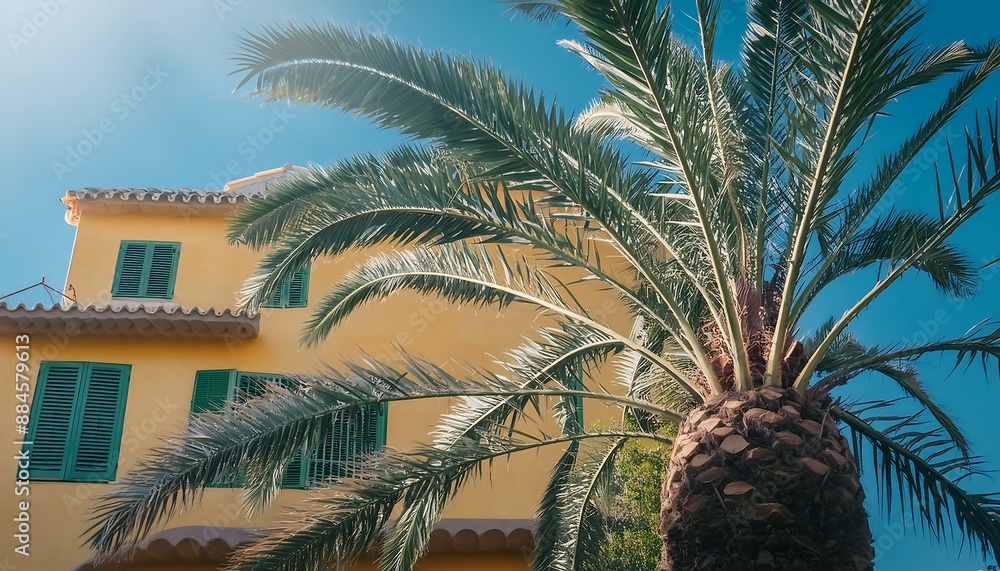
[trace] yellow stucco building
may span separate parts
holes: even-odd
[[[298,335],[312,303],[365,253],[314,262],[309,271],[288,283],[257,316],[235,310],[237,293],[254,269],[257,253],[225,243],[227,215],[296,170],[290,165],[230,183],[224,191],[166,191],[154,189],[88,189],[66,193],[67,222],[77,227],[65,291],[76,301],[52,307],[0,304],[0,329],[8,347],[0,352],[0,364],[15,383],[2,398],[7,403],[6,456],[15,459],[1,472],[3,531],[0,571],[102,569],[208,570],[218,568],[237,544],[247,540],[247,529],[267,524],[308,494],[311,480],[331,475],[329,458],[383,445],[405,449],[426,437],[448,402],[393,403],[385,409],[367,411],[349,421],[352,432],[294,468],[273,507],[263,517],[249,520],[240,511],[240,490],[221,486],[207,489],[200,505],[185,511],[139,545],[127,565],[94,567],[82,540],[92,502],[132,468],[163,434],[177,433],[193,410],[209,410],[270,375],[317,373],[324,364],[349,360],[365,352],[382,359],[397,359],[397,347],[450,367],[467,361],[484,367],[518,344],[536,312],[516,305],[499,316],[405,293],[366,309],[337,330],[317,349],[300,347]],[[534,510],[558,449],[495,463],[492,477],[472,483],[452,502],[432,539],[421,569],[525,569],[529,562]],[[583,292],[613,325],[627,331],[629,318],[614,299],[596,290]],[[588,410],[585,422],[615,420],[616,409]],[[19,470],[17,457],[27,449],[30,457]]]

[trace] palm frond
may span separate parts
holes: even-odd
[[[807,293],[797,299],[791,315],[791,323],[795,324],[805,309],[823,289],[840,278],[874,266],[890,269],[916,255],[911,267],[930,278],[936,287],[943,293],[959,298],[967,297],[978,289],[979,279],[978,270],[968,257],[951,244],[941,243],[932,248],[924,248],[926,242],[935,237],[941,231],[942,221],[920,213],[903,211],[890,213],[883,217],[873,221],[871,225],[822,259],[823,270],[811,282]]]
[[[662,306],[655,293],[626,284],[603,267],[591,230],[568,223],[538,208],[531,193],[512,193],[504,183],[489,189],[469,181],[469,174],[428,149],[402,147],[379,157],[371,155],[359,156],[324,169],[314,169],[309,175],[279,186],[265,197],[249,204],[230,225],[231,233],[255,248],[274,247],[260,261],[257,273],[244,293],[242,307],[256,310],[287,277],[309,262],[323,256],[337,256],[351,248],[377,246],[438,245],[471,240],[497,244],[529,245],[539,252],[538,259],[555,267],[576,267],[588,273],[584,279],[597,279],[612,286],[630,303],[651,318],[660,319]],[[678,308],[684,305],[683,297],[673,302]],[[299,211],[308,204],[308,214]]]
[[[563,196],[580,207],[608,233],[612,244],[656,287],[658,279],[648,268],[654,253],[644,246],[650,242],[670,244],[651,220],[661,205],[648,193],[656,178],[644,169],[633,168],[621,151],[576,128],[560,109],[550,105],[523,84],[509,79],[492,66],[476,64],[465,59],[403,46],[380,37],[372,37],[333,26],[300,26],[270,27],[244,40],[238,72],[245,74],[243,84],[256,78],[256,90],[269,100],[290,98],[354,112],[433,143],[449,156],[476,163],[484,168],[483,180],[503,181],[518,189],[531,189]]]
[[[548,22],[564,20],[564,18],[559,10],[559,0],[502,0],[503,3],[510,6],[509,11],[526,18],[541,22]]]
[[[383,402],[497,395],[517,400],[545,395],[560,398],[568,396],[617,403],[673,417],[671,413],[640,399],[556,388],[523,388],[523,383],[480,370],[471,370],[461,379],[422,359],[407,356],[399,369],[368,358],[364,363],[346,365],[344,370],[327,369],[322,377],[293,377],[300,390],[292,392],[275,385],[263,395],[220,413],[193,414],[185,434],[166,437],[114,490],[98,500],[92,516],[93,524],[87,533],[90,546],[101,554],[112,555],[147,534],[151,529],[200,497],[202,490],[228,474],[245,473],[245,508],[250,511],[271,501],[278,490],[285,467],[304,450],[311,450],[325,439],[336,413]]]
[[[737,76],[729,72],[729,66],[715,61],[715,42],[722,2],[718,0],[697,0],[696,4],[701,40],[701,57],[706,90],[705,94],[711,113],[711,120],[716,138],[716,152],[720,170],[719,179],[730,213],[732,230],[728,249],[736,264],[734,273],[742,280],[746,280],[756,252],[751,250],[748,228],[750,224],[749,219],[754,211],[741,201],[746,196],[739,187],[746,180],[739,175],[745,166],[741,160],[749,154],[744,150],[743,130],[737,120],[738,110],[731,107],[733,94],[744,90],[726,89],[726,83],[734,80]]]
[[[596,439],[605,440],[612,438],[651,438],[647,434],[609,430],[580,434],[532,437],[522,434],[515,438],[494,435],[480,440],[465,439],[448,448],[421,446],[411,453],[389,452],[380,465],[363,471],[357,479],[345,481],[346,487],[336,493],[316,496],[297,505],[294,516],[265,531],[266,535],[259,541],[239,547],[231,565],[232,570],[289,571],[302,568],[319,569],[336,562],[349,562],[373,544],[371,540],[352,543],[360,535],[351,527],[360,524],[359,513],[364,506],[379,506],[368,510],[366,521],[358,527],[364,530],[378,529],[388,518],[387,506],[406,491],[429,481],[449,482],[443,487],[450,496],[488,461],[518,453]],[[651,436],[656,440],[670,442],[665,437]]]
[[[963,365],[968,367],[979,361],[983,368],[983,373],[988,376],[991,372],[990,361],[994,361],[996,374],[1000,375],[1000,327],[997,322],[983,321],[958,338],[899,347],[877,348],[865,348],[850,334],[844,333],[831,348],[817,370],[827,374],[814,386],[826,391],[845,384],[858,373],[897,363],[913,362],[928,355],[955,354],[954,371]],[[820,337],[833,325],[832,321],[820,330]],[[811,343],[817,343],[815,336]]]
[[[533,555],[532,569],[564,571],[597,571],[601,569],[598,554],[604,539],[603,515],[596,501],[607,489],[613,476],[614,462],[618,450],[628,441],[624,438],[613,437],[600,440],[594,439],[571,445],[557,464],[540,502],[537,519],[539,531]]]
[[[342,378],[318,383],[298,393],[283,392],[276,388],[240,407],[234,407],[221,413],[204,413],[191,416],[186,434],[176,437],[167,437],[126,477],[117,484],[114,490],[98,500],[92,519],[94,523],[88,531],[90,545],[101,554],[110,555],[144,536],[159,522],[169,518],[181,508],[199,498],[203,489],[226,475],[246,472],[246,486],[257,489],[256,496],[260,502],[268,502],[277,491],[283,471],[296,455],[319,444],[331,425],[334,412],[347,409],[357,402],[378,403],[377,389],[373,383]],[[409,383],[401,379],[401,389]],[[406,387],[407,393],[416,387]]]
[[[924,410],[929,413],[951,442],[957,452],[967,460],[971,459],[970,446],[967,438],[958,425],[927,391],[917,368],[910,364],[897,359],[880,359],[888,352],[878,347],[866,347],[852,335],[844,333],[827,353],[821,364],[825,376],[813,386],[812,391],[827,392],[837,387],[842,386],[868,372],[879,374],[895,383],[906,396],[914,401]],[[834,324],[831,320],[820,331],[818,337],[822,337],[827,329]],[[817,343],[816,336],[807,342],[807,348]]]
[[[407,487],[402,497],[402,510],[399,516],[391,526],[380,546],[379,553],[379,571],[408,571],[413,568],[419,558],[424,552],[435,526],[441,519],[449,497],[464,484],[467,479],[475,475],[474,470],[475,466],[457,466],[452,472],[421,480]]]
[[[698,390],[670,361],[648,351],[601,323],[573,298],[565,295],[569,291],[555,277],[542,271],[529,259],[499,252],[492,257],[484,247],[474,248],[465,244],[451,244],[428,250],[420,249],[376,256],[353,270],[341,280],[321,302],[306,327],[303,340],[308,343],[317,343],[361,305],[384,298],[403,289],[410,289],[425,294],[439,295],[449,302],[467,304],[478,307],[492,305],[502,309],[516,302],[528,303],[540,309],[598,330],[645,354],[658,366],[664,369],[697,396]]]
[[[898,197],[909,184],[898,179],[906,172],[910,173],[911,183],[919,180],[923,173],[916,173],[912,162],[929,144],[954,139],[950,132],[945,132],[954,116],[967,102],[971,96],[1000,66],[1000,46],[992,45],[977,51],[978,62],[971,66],[951,88],[943,101],[900,146],[882,157],[878,167],[869,180],[853,193],[834,211],[826,215],[826,220],[836,216],[840,221],[835,235],[825,253],[824,259],[811,280],[800,292],[801,299],[811,299],[814,295],[813,291],[841,250],[854,241],[856,233],[864,231],[866,222],[886,208],[892,208]]]
[[[742,274],[740,248],[745,236],[739,213],[726,190],[725,168],[716,161],[725,153],[718,148],[717,124],[706,96],[709,89],[703,66],[693,51],[673,37],[669,11],[660,8],[655,0],[589,2],[565,0],[559,8],[581,28],[588,41],[586,47],[568,41],[562,44],[581,57],[609,80],[622,104],[638,119],[633,126],[654,144],[649,148],[660,157],[654,165],[666,174],[670,181],[689,196],[699,236],[696,242],[706,250],[705,259],[713,274],[712,286],[721,300],[720,309],[715,316],[736,363],[737,379],[740,386],[749,386],[749,373],[732,280]],[[712,391],[721,390],[716,382],[712,382]],[[703,291],[702,295],[708,300],[712,298]]]
[[[441,419],[435,430],[434,445],[446,448],[463,439],[474,438],[484,430],[498,429],[509,435],[517,431],[517,424],[526,413],[541,414],[540,395],[562,391],[563,399],[578,398],[580,394],[619,395],[602,387],[578,386],[580,370],[598,366],[608,356],[624,349],[623,345],[599,332],[569,323],[562,323],[557,327],[541,330],[539,339],[527,339],[522,346],[510,351],[507,359],[498,363],[514,375],[523,394],[499,393],[487,395],[464,394]],[[656,395],[645,392],[627,393],[627,401],[616,401],[628,409],[676,422],[681,419],[686,408],[691,405],[690,395],[684,387],[677,387],[675,391],[688,396],[688,401],[679,398],[654,400]],[[569,411],[558,405],[555,411],[558,420],[565,430],[570,422]],[[648,405],[653,405],[658,410],[652,411]],[[552,391],[539,390],[544,388],[556,389]],[[642,343],[652,349],[654,345]],[[630,402],[640,403],[633,407]]]
[[[787,82],[803,73],[804,63],[799,55],[806,51],[806,38],[801,25],[807,15],[807,0],[751,0],[747,7],[749,24],[743,43],[742,68],[746,76],[746,90],[759,112],[752,114],[746,128],[745,144],[749,147],[747,162],[751,169],[746,187],[748,191],[756,188],[756,215],[753,219],[754,235],[754,265],[752,277],[762,290],[768,261],[768,246],[780,226],[778,222],[783,213],[774,205],[781,205],[787,201],[780,189],[788,185],[781,182],[786,171],[775,146],[785,144],[787,138],[786,115],[793,107]]]
[[[1000,499],[994,494],[975,494],[960,487],[959,482],[976,472],[975,467],[962,459],[956,460],[948,454],[950,443],[935,430],[925,430],[918,417],[877,414],[877,409],[883,407],[853,407],[842,404],[831,409],[832,416],[846,425],[851,433],[855,457],[863,469],[863,457],[870,455],[872,472],[879,486],[881,500],[887,511],[892,511],[893,498],[898,499],[899,510],[909,505],[909,513],[916,513],[934,537],[941,540],[954,524],[962,534],[963,540],[980,549],[984,557],[1000,558]],[[889,425],[880,430],[876,425]]]
[[[792,90],[804,99],[796,105],[797,114],[790,119],[807,142],[799,158],[783,150],[785,161],[796,177],[809,183],[796,208],[796,220],[789,241],[792,245],[788,260],[789,264],[771,347],[768,375],[774,379],[780,375],[782,353],[800,278],[808,259],[807,246],[824,226],[824,215],[856,161],[858,149],[855,145],[858,136],[890,101],[903,91],[960,69],[969,63],[972,52],[960,44],[939,49],[919,50],[911,35],[923,12],[908,0],[889,2],[841,0],[831,3],[809,0],[811,16],[803,25],[809,30],[809,45],[804,63],[808,71],[800,90]]]
[[[369,302],[381,300],[402,289],[411,289],[425,295],[438,295],[450,302],[481,307],[491,305],[502,309],[516,302],[531,303],[539,308],[586,323],[593,323],[587,310],[566,294],[565,286],[549,273],[545,272],[524,255],[506,254],[498,249],[458,243],[430,249],[420,248],[375,256],[343,277],[320,302],[311,320],[307,323],[304,341],[316,343],[360,306]]]
[[[963,224],[981,210],[986,200],[1000,190],[1000,122],[996,113],[990,110],[982,120],[977,116],[974,131],[968,132],[966,139],[967,175],[962,181],[957,177],[952,177],[950,195],[944,192],[945,185],[938,181],[938,198],[942,207],[938,224],[919,247],[903,260],[897,263],[852,307],[835,323],[806,364],[794,386],[804,389],[819,362],[831,344],[864,309],[909,270],[927,262],[930,256],[939,262],[954,263],[954,251],[941,247]],[[948,143],[951,172],[960,172],[961,168],[957,166],[951,143]]]

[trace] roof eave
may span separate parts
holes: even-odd
[[[124,555],[134,565],[153,563],[163,564],[200,562],[219,563],[226,561],[237,548],[254,540],[256,530],[251,528],[218,527],[214,526],[186,526],[163,530],[147,538]],[[535,525],[532,520],[514,519],[443,519],[435,527],[428,541],[426,554],[455,553],[500,553],[523,552],[533,546]],[[92,560],[77,567],[75,571],[95,571],[113,568],[114,562],[102,563]]]
[[[0,303],[0,334],[27,334],[76,337],[130,337],[191,338],[237,340],[256,338],[259,333],[259,315],[251,315],[226,309],[222,310],[194,308],[186,309],[173,305],[119,307],[70,305],[66,307],[55,306],[47,308],[41,306],[29,307],[22,305],[10,307]]]

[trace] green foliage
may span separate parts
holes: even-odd
[[[600,557],[603,568],[608,570],[617,569],[624,571],[656,571],[660,558],[662,543],[658,533],[660,516],[662,480],[669,463],[670,447],[662,445],[650,445],[636,441],[630,441],[621,448],[615,461],[612,498],[606,514],[606,542],[602,548]]]

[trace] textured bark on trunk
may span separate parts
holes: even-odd
[[[874,550],[857,467],[847,441],[827,414],[830,404],[828,396],[813,401],[790,389],[766,387],[743,392],[731,392],[715,396],[691,413],[678,431],[663,489],[660,533],[663,540],[663,569],[667,571],[730,571],[758,569],[828,571],[860,571],[873,569]]]

